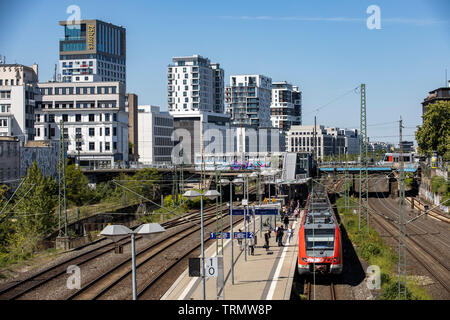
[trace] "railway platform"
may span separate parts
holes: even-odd
[[[279,247],[275,240],[275,233],[271,231],[271,237],[269,243],[269,252],[264,247],[264,231],[261,236],[259,228],[259,216],[256,220],[257,245],[254,250],[254,255],[247,255],[246,262],[244,252],[240,249],[236,240],[234,240],[234,286],[231,277],[231,240],[224,240],[223,254],[219,249],[219,255],[223,255],[224,276],[224,288],[218,297],[217,292],[216,277],[207,278],[205,294],[207,300],[289,300],[294,276],[295,275],[298,252],[298,231],[300,223],[300,216],[296,222],[292,217],[289,226],[295,230],[293,235],[289,240],[289,235],[285,232],[283,239],[284,247]],[[187,268],[160,299],[165,300],[202,300],[202,277],[189,277]],[[216,256],[216,246],[215,243],[205,249],[205,258]],[[232,228],[236,231],[245,228],[242,222]],[[278,217],[277,224],[281,224]]]

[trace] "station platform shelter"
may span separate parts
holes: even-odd
[[[223,249],[219,249],[219,255],[223,256],[223,275],[224,283],[222,291],[217,284],[217,278],[213,277],[206,278],[205,292],[206,300],[290,300],[291,291],[297,263],[298,249],[298,233],[301,216],[296,221],[292,216],[290,219],[289,228],[294,230],[292,237],[285,230],[283,240],[284,246],[277,246],[275,232],[271,232],[268,249],[264,248],[264,231],[260,230],[261,224],[259,220],[262,216],[255,216],[255,229],[257,237],[257,241],[254,251],[254,255],[250,255],[247,249],[247,261],[245,261],[244,240],[241,249],[238,245],[237,239],[233,239],[234,267],[234,284],[232,284],[231,267],[231,239],[224,240]],[[202,277],[189,277],[189,272],[187,268],[160,299],[165,300],[203,300]],[[214,243],[205,250],[205,259],[216,256],[216,244]],[[240,222],[233,227],[233,231],[244,230],[244,223]],[[277,224],[281,226],[280,216],[277,216]]]

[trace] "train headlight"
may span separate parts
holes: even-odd
[[[307,261],[308,263],[307,258],[303,257],[301,258],[303,262],[307,263]]]
[[[334,257],[333,259],[333,263],[338,263],[339,261],[339,257]]]

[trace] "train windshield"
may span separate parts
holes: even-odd
[[[335,229],[305,229],[306,245],[306,250],[319,249],[334,249]]]

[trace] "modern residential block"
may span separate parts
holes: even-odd
[[[292,125],[302,125],[302,94],[298,87],[291,84],[285,81],[280,82],[273,82],[272,85],[271,119],[272,126],[278,128],[282,131],[288,131]]]
[[[272,79],[262,75],[232,75],[230,78],[230,84],[227,88],[226,93],[227,113],[229,113],[231,117],[231,123],[234,125],[249,125],[255,128],[266,127],[271,127],[270,111],[272,88]]]
[[[173,64],[169,65],[167,69],[168,85],[168,109],[171,114],[195,111],[224,113],[224,72],[218,63],[211,63],[209,59],[198,55],[183,57],[173,57]]]

